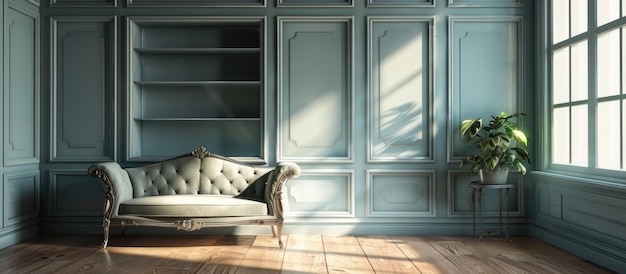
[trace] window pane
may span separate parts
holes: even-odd
[[[596,0],[597,6],[597,25],[600,26],[617,19],[620,18],[620,1],[614,0]]]
[[[553,43],[557,43],[566,39],[569,38],[569,0],[554,0],[552,6],[552,25],[553,29],[552,33],[553,39]]]
[[[616,29],[598,36],[597,65],[598,76],[597,91],[598,97],[603,97],[620,94],[620,88],[621,84],[620,77],[621,73],[620,66],[621,61],[620,50],[621,47],[620,42],[620,29]]]
[[[569,66],[570,68],[569,52],[569,48],[566,48],[555,51],[553,55],[553,67],[552,72],[553,92],[552,96],[553,104],[557,104],[562,103],[569,102],[570,81]]]
[[[572,16],[571,25],[571,36],[575,36],[582,33],[587,31],[588,17],[588,5],[587,0],[571,0],[571,18]]]
[[[620,101],[610,101],[608,102],[603,102],[598,104],[597,117],[597,167],[605,169],[620,169],[621,165],[620,160],[621,156],[620,154],[622,150],[620,145],[622,137],[620,123],[621,125]]]
[[[570,123],[569,118],[569,107],[564,107],[562,108],[556,108],[553,110],[552,129],[552,159],[553,163],[562,164],[570,164],[570,134],[569,127]]]
[[[572,107],[571,140],[571,147],[572,155],[571,164],[581,166],[588,166],[588,130],[589,132],[588,123],[588,109],[587,105],[581,105]]]
[[[571,100],[574,101],[582,100],[586,100],[588,96],[588,52],[587,41],[583,41],[571,47],[571,76],[572,80],[571,87]]]

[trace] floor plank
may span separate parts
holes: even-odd
[[[432,246],[422,238],[417,236],[392,236],[392,239],[408,258],[417,268],[420,273],[430,273],[434,274],[451,273],[462,273],[462,270],[448,260],[444,255],[440,253]]]
[[[602,274],[611,272],[539,240],[528,237],[514,237],[512,243],[500,238],[484,238],[481,242],[477,238],[458,236],[338,236],[314,235],[283,235],[284,249],[278,248],[277,239],[270,235],[254,236],[219,235],[213,236],[188,235],[184,236],[134,235],[130,236],[116,236],[107,249],[101,249],[101,236],[42,236],[0,250],[0,273],[208,273],[397,273],[585,273]]]
[[[483,259],[482,254],[473,250],[473,245],[468,244],[469,241],[456,237],[429,236],[427,237],[423,237],[429,244],[459,269],[471,273],[489,273],[490,271],[494,271],[492,266],[488,265]],[[497,272],[500,269],[496,269]]]
[[[256,237],[250,236],[227,235],[222,237],[210,249],[207,260],[198,271],[197,273],[236,273],[237,269],[243,260],[246,254],[252,245]]]
[[[259,274],[266,273],[278,273],[281,269],[284,253],[284,249],[279,248],[277,239],[272,236],[265,235],[261,236],[257,236],[255,240],[241,262],[237,270],[244,273],[255,273]]]
[[[326,273],[328,272],[321,235],[290,235],[287,244],[282,266],[282,273]]]
[[[352,236],[322,236],[322,239],[324,246],[329,273],[375,273],[368,261],[363,250],[360,245],[356,237]]]
[[[418,273],[416,266],[411,263],[411,262],[398,246],[387,236],[359,236],[357,238],[368,259],[369,262],[373,269],[377,273]]]

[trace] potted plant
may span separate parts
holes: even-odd
[[[527,173],[523,162],[530,162],[527,148],[528,140],[526,134],[521,130],[517,126],[511,119],[523,116],[523,113],[509,114],[503,112],[496,116],[491,115],[491,119],[487,125],[483,124],[482,118],[475,119],[469,118],[462,121],[461,126],[462,142],[474,145],[480,149],[480,153],[468,156],[460,162],[460,166],[470,163],[472,163],[471,171],[479,174],[482,184],[502,184],[506,183],[509,169],[514,168],[523,174]]]

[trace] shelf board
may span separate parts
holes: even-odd
[[[210,86],[208,85],[217,86],[227,86],[256,85],[260,85],[261,81],[134,81],[135,84],[147,86],[191,86],[189,85],[197,86]]]
[[[211,54],[234,53],[260,53],[262,49],[258,48],[134,48],[135,51],[142,54]]]
[[[231,117],[227,117],[219,118],[221,117],[210,118],[188,117],[180,118],[153,117],[149,118],[135,118],[135,120],[140,121],[260,121],[261,119],[262,118],[246,117],[248,118],[240,117],[242,118]]]

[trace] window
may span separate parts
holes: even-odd
[[[550,70],[548,74],[550,82],[550,126],[551,134],[550,167],[555,170],[572,171],[593,175],[621,177],[626,169],[626,8],[626,0],[553,0],[548,13],[550,27],[548,31],[552,40],[549,44]]]

